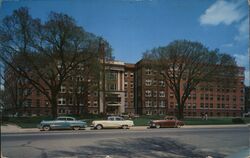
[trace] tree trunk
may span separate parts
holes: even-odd
[[[183,120],[184,118],[183,111],[184,113],[184,105],[179,103],[178,104],[178,119]]]
[[[56,95],[52,95],[51,98],[51,105],[52,113],[52,117],[55,118],[57,117],[57,99]]]

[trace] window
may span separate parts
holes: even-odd
[[[66,103],[66,99],[64,98],[59,98],[58,101],[58,105],[65,105]]]
[[[224,108],[225,108],[225,104],[221,104],[221,107]]]
[[[193,109],[196,109],[196,105],[197,104],[193,103]]]
[[[39,96],[40,96],[40,91],[38,90],[36,90],[36,95]]]
[[[204,103],[201,103],[200,106],[202,108],[204,108]]]
[[[72,118],[67,118],[67,121],[74,121],[74,119]]]
[[[146,90],[145,93],[146,98],[147,97],[151,97],[152,95],[150,90]]]
[[[242,103],[244,100],[244,96],[241,96],[240,99]]]
[[[157,91],[154,91],[154,92],[153,96],[156,97],[157,97]]]
[[[45,100],[45,107],[48,107],[49,105],[49,101],[47,100]]]
[[[236,96],[233,96],[233,101],[236,101]]]
[[[135,87],[134,86],[133,82],[131,82],[130,85],[131,88]]]
[[[124,87],[127,88],[128,84],[128,82],[124,82]]]
[[[128,106],[128,102],[126,100],[125,102],[125,108],[129,107]]]
[[[152,105],[152,101],[145,101],[145,106],[147,107],[151,107]]]
[[[213,100],[213,94],[210,94],[210,100]]]
[[[130,77],[133,77],[134,75],[134,73],[132,72],[130,72]]]
[[[116,120],[119,121],[123,120],[124,119],[120,117],[116,117]]]
[[[172,92],[170,92],[170,98],[173,98],[174,97],[174,93]]]
[[[60,92],[63,93],[67,92],[66,91],[66,88],[63,84],[60,88]]]
[[[233,92],[236,92],[236,88],[233,88]]]
[[[58,117],[60,118],[57,118],[57,120],[64,121],[66,121],[66,118],[62,117]],[[64,112],[64,110],[61,111]]]
[[[38,98],[36,101],[36,106],[39,107],[40,107],[40,100]]]
[[[209,104],[207,102],[205,105],[205,108],[208,108],[209,106]]]
[[[147,70],[146,68],[146,75],[151,75],[152,71],[152,70],[148,68]]]
[[[165,97],[165,92],[164,91],[160,91],[159,93],[159,97]]]
[[[32,100],[31,99],[27,99],[26,102],[26,107],[31,107],[32,105]]]
[[[204,94],[200,94],[200,99],[203,100],[204,98]]]
[[[210,108],[213,108],[213,103],[210,103]]]
[[[73,99],[71,98],[68,99],[68,104],[71,105],[73,104]]]
[[[155,101],[153,101],[153,107],[157,107],[157,102]]]
[[[165,86],[165,82],[162,80],[160,81],[159,82],[159,86],[164,87]]]
[[[130,93],[130,97],[133,98],[134,96],[134,94],[132,93]]]
[[[109,90],[116,90],[116,84],[109,84]]]
[[[209,96],[208,94],[205,94],[205,99],[208,100]]]
[[[147,86],[151,86],[152,82],[152,80],[148,79],[145,80],[145,85]]]
[[[128,76],[128,72],[125,72],[124,75],[126,78]]]
[[[117,78],[117,73],[115,72],[108,72],[107,77],[107,79],[112,80],[116,80]]]
[[[224,101],[225,98],[223,94],[221,97],[221,99]]]
[[[217,104],[217,108],[220,108],[220,104]]]
[[[165,107],[165,101],[160,101],[159,103],[159,107]]]
[[[73,91],[73,87],[71,85],[68,90],[69,93],[72,93]]]
[[[217,95],[217,101],[221,100],[220,99],[220,95]]]

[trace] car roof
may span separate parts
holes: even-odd
[[[76,119],[74,117],[64,116],[60,116],[56,118],[69,118]]]

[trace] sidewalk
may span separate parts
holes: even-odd
[[[8,125],[2,126],[1,127],[1,133],[28,133],[35,132],[39,132],[41,131],[37,128],[21,128],[15,125],[9,124]],[[234,124],[230,125],[186,125],[180,128],[229,128],[236,127],[234,128],[241,127],[249,127],[250,129],[250,124],[243,124],[237,125],[239,124],[233,125]],[[130,130],[145,130],[149,127],[147,126],[135,126],[130,128],[132,129]],[[90,130],[89,126],[86,130]]]

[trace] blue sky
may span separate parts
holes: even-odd
[[[13,10],[23,6],[28,7],[32,16],[45,20],[51,11],[66,13],[75,18],[78,24],[82,26],[87,31],[102,36],[109,41],[112,47],[115,59],[131,63],[135,63],[141,59],[143,52],[154,47],[166,45],[173,40],[184,39],[195,41],[199,41],[211,49],[219,48],[221,52],[229,53],[236,58],[238,65],[246,67],[246,84],[249,85],[249,56],[248,52],[249,36],[249,28],[248,5],[246,0],[165,0],[33,0],[2,0],[0,11],[0,19],[7,15],[11,14]]]

